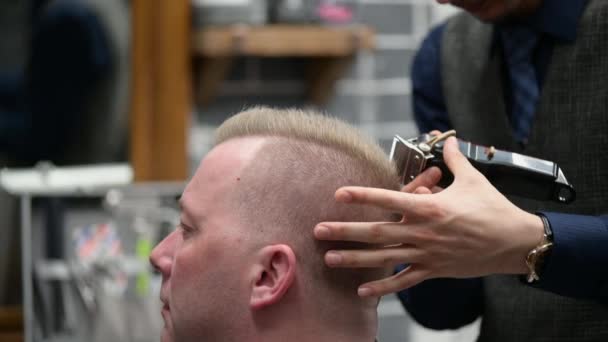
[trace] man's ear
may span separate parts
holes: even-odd
[[[289,246],[283,244],[267,246],[260,250],[256,258],[253,269],[251,286],[250,307],[255,310],[261,309],[279,302],[293,283],[295,279],[296,265],[296,259],[295,254]]]

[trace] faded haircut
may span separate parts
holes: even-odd
[[[329,296],[356,295],[356,287],[366,281],[378,279],[386,275],[387,269],[329,269],[324,265],[323,254],[330,249],[370,248],[368,245],[340,242],[321,242],[314,239],[312,230],[321,221],[392,221],[396,218],[395,214],[369,206],[339,204],[335,201],[334,194],[339,187],[349,185],[366,186],[397,190],[399,186],[396,168],[382,149],[376,142],[345,122],[310,110],[288,109],[276,109],[265,107],[255,107],[239,113],[225,121],[216,131],[215,146],[232,139],[251,137],[269,138],[244,171],[244,177],[233,197],[236,213],[259,238],[265,237],[268,242],[282,242],[291,245],[299,262],[309,268],[311,283],[318,294],[318,286],[325,286]]]

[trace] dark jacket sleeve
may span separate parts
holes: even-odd
[[[547,217],[553,232],[554,245],[544,265],[541,275],[541,279],[533,286],[562,295],[571,297],[589,299],[603,304],[608,305],[608,216],[589,216],[555,213],[542,213]]]
[[[482,288],[483,284],[481,278],[473,278],[469,279],[433,279],[427,280],[409,289],[398,293],[398,297],[404,307],[418,323],[428,328],[437,330],[450,329],[456,329],[473,322],[481,315],[483,304]]]

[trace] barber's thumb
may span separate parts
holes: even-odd
[[[468,160],[461,152],[459,148],[457,139],[454,137],[449,137],[446,141],[444,145],[443,152],[443,157],[446,164],[455,177],[469,170],[474,169]]]

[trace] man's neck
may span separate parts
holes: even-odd
[[[280,332],[278,331],[270,332],[261,336],[255,340],[262,342],[262,341],[279,342],[285,341],[304,342],[372,342],[376,341],[376,335],[375,328],[373,333],[365,332],[360,332],[360,330],[342,331],[336,331],[336,329],[327,330],[327,327],[315,329],[308,329],[295,327],[293,330]]]
[[[324,318],[319,315],[311,315],[311,314],[289,317],[284,315],[282,322],[278,322],[269,329],[258,330],[260,341],[278,341],[329,342],[372,342],[376,340],[378,323],[376,310],[368,310],[355,313],[345,307],[339,314],[335,314],[330,318]]]

